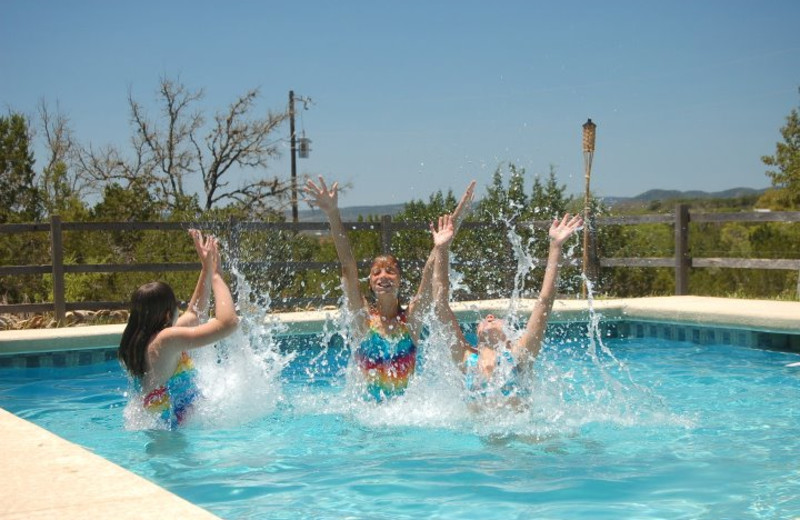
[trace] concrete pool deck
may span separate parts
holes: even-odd
[[[0,480],[0,519],[30,519],[143,518],[213,519],[217,517],[146,480],[90,452],[0,408],[0,455],[4,470]],[[611,319],[617,318],[716,325],[735,328],[746,328],[800,335],[800,302],[753,300],[681,296],[594,301],[592,309]],[[10,331],[0,331],[0,355],[49,351],[55,349],[95,348],[117,344],[124,326],[120,325]],[[322,324],[335,315],[336,311],[275,314],[274,319],[293,324],[301,331],[310,332],[321,330]],[[482,314],[508,309],[508,300],[455,303],[453,309],[462,319],[473,319]],[[586,300],[559,300],[555,303],[553,320],[584,319],[590,315]],[[523,313],[533,302],[525,301],[518,306]]]

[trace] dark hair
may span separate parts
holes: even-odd
[[[173,290],[169,285],[163,282],[150,282],[138,288],[132,295],[129,320],[123,333],[118,351],[118,356],[130,373],[137,377],[142,377],[146,370],[146,353],[148,344],[154,335],[171,325],[178,303]]]

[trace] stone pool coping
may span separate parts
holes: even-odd
[[[175,518],[199,520],[219,520],[218,517],[147,480],[77,445],[67,441],[0,408],[0,455],[4,469],[0,482],[0,518],[33,520],[58,518],[62,520],[108,519]]]
[[[5,470],[0,478],[0,519],[40,519],[58,517],[66,520],[93,518],[162,518],[213,519],[217,517],[146,480],[90,452],[0,408],[0,456]],[[606,319],[625,319],[710,325],[800,334],[800,302],[749,300],[687,296],[597,300],[592,307]],[[57,329],[0,331],[0,354],[66,349],[107,347],[118,342],[124,325],[106,325]],[[277,314],[270,319],[296,324],[295,330],[313,332],[320,331],[326,320],[335,318],[336,310]],[[508,300],[455,303],[453,309],[460,318],[473,319],[489,312],[502,312],[508,308]],[[586,300],[556,300],[552,321],[582,320],[590,316]],[[531,307],[533,301],[521,301],[518,307],[523,313]]]
[[[621,319],[702,324],[796,334],[800,332],[800,302],[788,301],[752,300],[690,296],[667,296],[646,298],[599,300],[593,302],[592,308],[608,320]],[[113,325],[71,327],[67,328],[0,331],[0,355],[10,354],[107,347],[118,343],[125,326]],[[338,310],[278,313],[267,318],[282,323],[292,323],[294,332],[309,333],[321,332],[324,324],[336,318]],[[504,314],[509,307],[509,299],[473,302],[459,302],[451,305],[459,319],[474,320],[490,312]],[[587,300],[557,300],[554,304],[551,322],[577,320],[586,320],[590,314]],[[533,304],[534,300],[520,300],[519,305],[520,314],[524,316]]]

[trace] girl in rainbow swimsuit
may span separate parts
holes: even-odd
[[[432,305],[431,281],[433,265],[433,253],[429,258],[423,271],[418,291],[405,310],[400,305],[399,296],[401,270],[398,261],[391,255],[383,255],[376,258],[371,265],[369,276],[369,286],[374,298],[374,304],[370,305],[361,290],[359,282],[357,265],[338,208],[338,183],[334,183],[329,189],[321,176],[318,185],[309,179],[304,189],[308,203],[317,207],[325,213],[330,225],[332,238],[342,267],[342,284],[348,312],[351,318],[350,331],[351,341],[356,345],[353,355],[365,382],[367,395],[378,401],[402,394],[407,387],[416,367],[417,346],[423,326],[423,317]],[[453,215],[454,221],[458,221],[471,200],[475,184],[473,180],[467,189]]]
[[[222,275],[218,241],[212,236],[203,237],[199,230],[189,230],[201,262],[201,271],[197,285],[186,310],[179,317],[179,304],[171,287],[164,282],[151,282],[140,287],[133,293],[129,320],[121,338],[118,356],[143,396],[143,408],[159,417],[164,426],[171,429],[181,425],[188,417],[197,394],[195,383],[195,368],[187,351],[214,343],[233,333],[239,323],[230,291]],[[212,291],[215,299],[215,316],[203,324],[198,317],[206,312]]]

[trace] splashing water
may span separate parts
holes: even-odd
[[[345,361],[344,368],[333,377],[340,382],[324,389],[308,385],[300,395],[292,398],[295,407],[308,414],[332,414],[347,417],[349,421],[370,429],[397,428],[439,428],[472,432],[486,439],[514,439],[534,443],[554,436],[573,435],[590,424],[608,424],[625,426],[656,425],[691,426],[691,421],[670,414],[665,405],[650,389],[633,381],[625,366],[603,343],[600,329],[601,315],[593,310],[590,296],[589,308],[591,316],[585,335],[546,345],[534,365],[521,371],[517,398],[476,401],[466,392],[463,373],[451,353],[452,333],[430,313],[425,318],[427,333],[418,346],[417,370],[404,394],[379,404],[363,398],[364,389],[359,372],[352,362]],[[321,342],[325,346],[335,334],[346,337],[345,326],[352,317],[344,313],[326,323]],[[528,254],[518,265],[524,272],[516,278],[521,281],[536,264]],[[519,334],[511,320],[506,320],[508,337]],[[509,310],[518,309],[519,301],[509,303]],[[350,356],[346,346],[336,356]],[[519,239],[516,251],[525,252]],[[515,292],[516,300],[521,292],[519,287]],[[321,353],[314,359],[326,359]]]
[[[263,305],[254,305],[255,298],[250,284],[235,264],[231,268],[231,273],[236,281],[238,310],[240,325],[237,332],[211,349],[200,349],[193,355],[198,369],[198,387],[203,397],[195,412],[199,425],[210,427],[228,427],[244,423],[271,413],[284,398],[280,381],[280,374],[293,358],[291,354],[282,354],[278,349],[276,335],[286,330],[286,326],[268,315],[271,301],[268,294],[261,299]]]
[[[598,423],[625,425],[665,424],[691,426],[692,421],[669,413],[665,403],[649,388],[634,381],[628,369],[603,342],[601,327],[602,315],[595,310],[591,282],[587,279],[589,321],[584,335],[545,343],[539,356],[531,366],[523,367],[517,381],[520,388],[516,400],[502,400],[472,409],[470,423],[473,430],[485,437],[519,437],[531,439],[540,439],[558,434],[572,433],[589,424]],[[506,334],[513,341],[517,339],[521,331],[515,328],[518,323],[527,321],[527,316],[520,316],[520,306],[524,291],[524,280],[537,268],[537,261],[532,255],[534,239],[524,240],[506,220],[507,234],[516,262],[513,290],[506,311],[504,327]],[[573,257],[577,241],[567,247],[565,258]],[[549,330],[558,326],[551,323]],[[432,336],[428,341],[438,341]]]
[[[237,289],[237,312],[241,321],[236,332],[215,345],[191,350],[191,356],[197,370],[196,381],[199,397],[194,401],[187,427],[215,428],[231,427],[243,424],[271,413],[284,398],[280,378],[281,372],[291,361],[294,356],[280,353],[275,335],[286,331],[286,326],[268,315],[271,301],[268,294],[256,305],[251,285],[233,261],[230,267]],[[130,398],[124,413],[126,429],[161,429],[165,427],[157,418],[143,409],[141,396],[129,390]],[[198,315],[202,322],[208,319],[208,315]]]
[[[342,297],[340,311],[326,315],[321,332],[314,337],[319,350],[285,354],[278,347],[278,336],[292,332],[269,312],[270,294],[254,294],[254,289],[234,262],[230,269],[236,282],[240,330],[214,347],[198,349],[192,352],[198,371],[198,386],[201,393],[191,425],[207,428],[236,426],[273,413],[339,416],[367,428],[438,428],[473,432],[483,438],[511,438],[536,441],[555,436],[574,434],[591,423],[626,425],[658,424],[689,425],[692,421],[672,416],[652,390],[634,381],[625,366],[602,341],[601,315],[594,310],[590,283],[588,303],[590,319],[585,335],[547,343],[533,365],[522,369],[517,379],[520,389],[516,398],[482,402],[471,399],[465,389],[464,376],[451,352],[453,334],[430,313],[423,319],[427,330],[418,344],[417,370],[404,394],[379,404],[365,397],[364,382],[348,347],[348,325],[353,319]],[[509,239],[516,259],[514,286],[506,311],[505,331],[512,340],[519,336],[518,323],[528,318],[520,315],[520,304],[524,294],[524,281],[537,267],[532,240],[524,241],[507,222]],[[132,429],[153,428],[154,422],[134,396],[126,410],[126,425]],[[281,375],[294,360],[303,377],[297,382],[290,376],[282,381]],[[463,276],[453,270],[450,291],[466,287]],[[568,258],[574,248],[573,244],[567,252]]]

